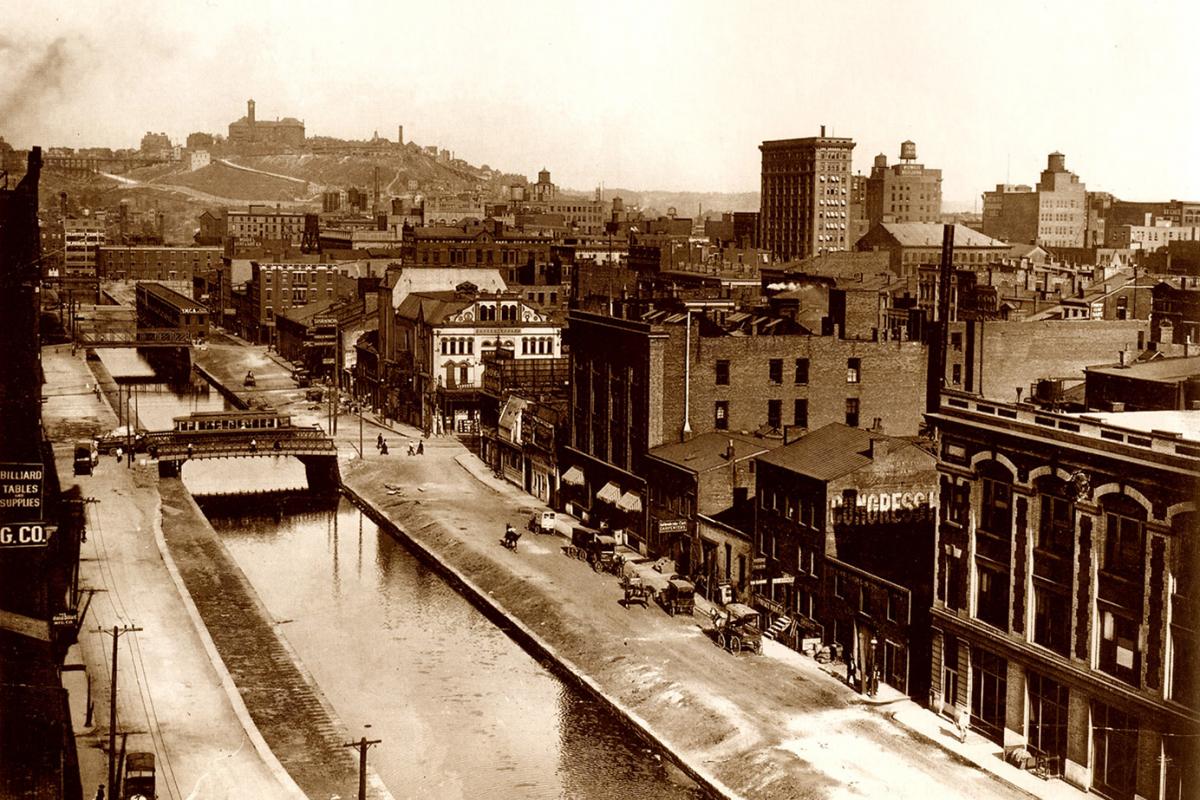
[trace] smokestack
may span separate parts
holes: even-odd
[[[826,126],[821,124],[820,129],[820,135],[821,137],[825,137],[826,133]]]
[[[252,125],[255,121],[255,102],[252,98],[247,101],[247,121]]]
[[[402,146],[404,144],[403,125],[398,125],[398,144]]]

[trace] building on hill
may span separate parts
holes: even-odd
[[[804,258],[821,252],[849,249],[849,191],[851,183],[851,158],[855,142],[849,138],[827,137],[823,125],[819,137],[766,141],[762,142],[761,207],[759,221],[759,246],[770,251],[776,259]]]
[[[1025,749],[1051,774],[1078,788],[1112,798],[1184,798],[1197,794],[1196,736],[1200,734],[1197,621],[1198,617],[1196,487],[1200,481],[1200,411],[1071,416],[947,391],[929,420],[939,437],[940,496],[929,674],[931,706],[954,719],[967,714],[972,729],[1009,749]]]
[[[216,228],[222,217],[224,221],[223,237],[232,238],[235,243],[241,245],[281,240],[293,245],[299,245],[303,237],[305,221],[305,212],[283,209],[278,203],[274,206],[250,204],[245,211],[238,209],[227,209],[220,215],[210,215],[209,230],[205,231],[205,219],[201,219],[201,233],[206,240],[212,238],[207,234]]]
[[[228,143],[235,148],[250,145],[264,145],[278,147],[302,147],[305,142],[305,128],[303,122],[291,117],[273,121],[256,119],[255,100],[251,99],[247,101],[247,112],[245,116],[229,124],[228,129]]]
[[[929,615],[933,594],[933,544],[938,485],[935,456],[910,441],[831,422],[794,442],[758,457],[754,552],[763,568],[754,571],[754,599],[784,641],[800,650],[806,638],[838,646],[857,677],[859,691],[873,691],[868,679],[874,674],[897,690],[924,699],[928,693]]]

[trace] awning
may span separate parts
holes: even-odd
[[[581,470],[576,466],[571,466],[566,472],[562,474],[561,479],[562,483],[575,486],[582,486],[584,483],[584,476]]]
[[[627,512],[638,513],[642,512],[642,505],[641,498],[637,495],[630,492],[624,492],[616,502],[616,506],[620,509]]]
[[[621,491],[617,484],[608,481],[597,493],[596,498],[599,500],[614,504],[620,500],[621,496]]]

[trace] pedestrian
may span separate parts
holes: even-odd
[[[960,743],[965,743],[969,724],[969,712],[964,708],[958,710],[954,720],[957,737]]]
[[[423,455],[424,452],[423,441],[417,443],[416,454],[419,455]]]
[[[105,794],[105,789],[104,784],[100,784],[95,795],[95,800],[104,800]]]
[[[193,455],[193,446],[190,442],[187,446],[187,459],[191,459]]]
[[[377,436],[377,449],[382,449],[384,443],[384,439],[381,433]]]
[[[123,447],[119,446],[116,449],[116,460],[119,465],[124,455]]]
[[[414,456],[416,453],[415,444],[411,440],[408,441],[407,456]]]
[[[250,442],[250,452],[257,452],[257,444],[256,439],[252,438]]]
[[[388,446],[386,440],[383,440],[380,445],[380,454],[384,456],[388,455]]]

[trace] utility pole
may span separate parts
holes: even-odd
[[[357,742],[344,743],[343,747],[350,747],[359,749],[359,771],[358,800],[366,800],[366,775],[367,751],[370,746],[381,743],[381,740],[368,740],[363,737]]]
[[[116,760],[116,746],[115,742],[117,719],[118,642],[121,634],[142,631],[141,627],[131,626],[119,627],[114,625],[111,632],[99,628],[99,632],[111,635],[113,640],[111,671],[110,708],[108,762],[108,782],[109,796],[116,798],[115,780]]]

